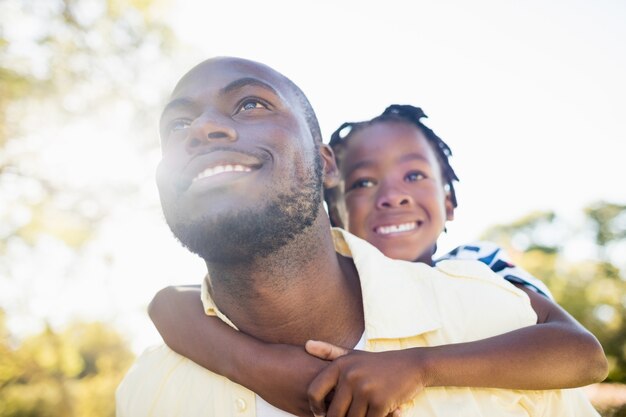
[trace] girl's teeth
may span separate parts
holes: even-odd
[[[377,228],[376,232],[380,234],[385,234],[398,233],[412,230],[416,228],[416,224],[417,223],[414,222],[410,223],[406,223],[398,225],[382,226]]]

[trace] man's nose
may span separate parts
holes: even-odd
[[[382,186],[380,190],[377,200],[376,205],[378,209],[394,208],[409,207],[413,205],[414,201],[412,197],[407,193],[395,188]]]
[[[197,151],[197,149],[213,142],[221,141],[232,142],[237,141],[237,133],[235,129],[228,124],[225,120],[222,120],[217,116],[204,115],[194,120],[190,128],[189,135],[186,142],[186,149],[190,152]]]

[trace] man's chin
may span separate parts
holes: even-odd
[[[267,257],[285,246],[314,222],[317,212],[312,206],[298,207],[294,209],[288,206],[285,201],[279,200],[278,202],[254,209],[240,210],[199,218],[192,222],[168,222],[172,231],[176,237],[187,249],[203,258],[206,262],[226,264],[248,262],[258,257]]]
[[[173,234],[182,245],[191,252],[201,257],[207,262],[228,263],[239,262],[250,257],[252,252],[246,243],[251,241],[243,229],[243,222],[235,220],[231,212],[231,216],[207,216],[187,222],[168,223]]]

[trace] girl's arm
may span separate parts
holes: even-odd
[[[156,294],[148,309],[149,315],[165,342],[171,349],[213,372],[226,377],[255,392],[271,404],[292,414],[303,416],[311,416],[307,393],[307,389],[312,379],[326,366],[326,362],[307,354],[302,347],[276,344],[267,344],[233,329],[218,318],[204,315],[199,286],[165,287]]]
[[[359,406],[379,410],[381,416],[392,411],[427,387],[444,386],[457,386],[536,390],[578,387],[601,381],[607,376],[608,366],[603,350],[597,339],[564,310],[550,299],[524,287],[519,286],[529,297],[538,317],[537,324],[485,339],[472,342],[377,353],[351,351],[322,342],[307,342],[307,351],[315,356],[334,361],[316,377],[309,388],[311,407],[316,414],[341,415],[357,405],[342,398],[367,398],[367,404]],[[331,389],[335,389],[335,396],[330,406],[333,410],[327,410],[324,401]]]
[[[433,348],[432,360],[427,360],[427,372],[430,376],[429,386],[461,385],[467,386],[537,390],[579,387],[602,381],[608,374],[608,364],[601,345],[596,338],[555,302],[521,285],[515,285],[526,292],[537,315],[537,324],[476,342],[450,345],[445,349]]]

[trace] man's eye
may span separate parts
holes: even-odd
[[[375,184],[373,180],[367,179],[361,179],[354,181],[350,187],[349,186],[349,190],[351,190],[363,188],[369,188],[374,186]]]
[[[257,109],[267,109],[268,107],[266,104],[259,100],[255,99],[248,99],[241,103],[237,111],[237,113],[238,113],[242,111],[247,111]]]
[[[411,182],[413,182],[421,180],[426,178],[426,176],[421,172],[410,172],[405,176],[405,180]]]
[[[184,119],[179,119],[172,121],[168,126],[168,133],[174,133],[183,130],[187,128],[191,125],[191,121]]]

